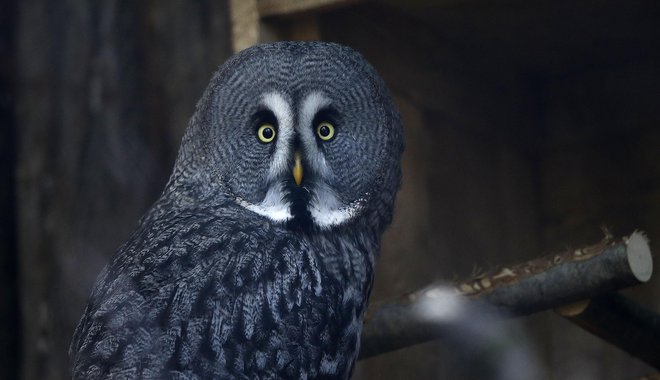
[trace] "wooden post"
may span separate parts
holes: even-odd
[[[230,17],[232,26],[231,31],[232,48],[235,53],[256,44],[260,41],[260,28],[259,24],[260,20],[257,4],[257,0],[230,0]]]

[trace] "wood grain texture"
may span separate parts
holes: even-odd
[[[107,259],[135,226],[140,216],[160,192],[172,165],[187,120],[212,71],[229,54],[228,15],[222,3],[198,2],[192,7],[177,1],[135,3],[118,1],[98,3],[72,1],[65,4],[34,0],[19,3],[17,39],[17,97],[18,167],[17,172],[23,349],[22,354],[23,379],[60,379],[70,377],[67,350],[75,325],[96,276]]]

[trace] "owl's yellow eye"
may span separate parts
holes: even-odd
[[[335,132],[334,126],[330,123],[326,121],[324,121],[319,124],[316,129],[317,134],[321,140],[327,141],[331,140],[334,136]]]
[[[260,141],[264,143],[268,143],[272,142],[275,138],[276,134],[275,129],[272,124],[265,123],[260,126],[257,131],[257,136]]]

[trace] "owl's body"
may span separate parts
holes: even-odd
[[[87,379],[110,378],[349,378],[358,351],[362,317],[368,299],[381,233],[390,221],[395,193],[400,179],[401,126],[386,89],[371,67],[355,52],[339,45],[318,43],[277,43],[248,49],[225,64],[213,78],[187,130],[172,176],[163,194],[100,276],[72,342],[73,378]]]

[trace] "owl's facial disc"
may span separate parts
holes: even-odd
[[[347,201],[342,199],[332,185],[335,174],[325,158],[324,153],[319,146],[332,140],[336,133],[334,124],[319,115],[331,105],[330,99],[320,92],[314,92],[303,97],[296,116],[292,104],[279,92],[270,92],[263,96],[261,105],[275,116],[277,127],[264,122],[256,129],[260,143],[274,144],[270,165],[264,178],[267,190],[263,199],[257,203],[251,203],[239,198],[237,200],[240,205],[275,222],[285,222],[302,225],[311,224],[323,230],[344,223],[359,213],[367,195],[355,200]]]

